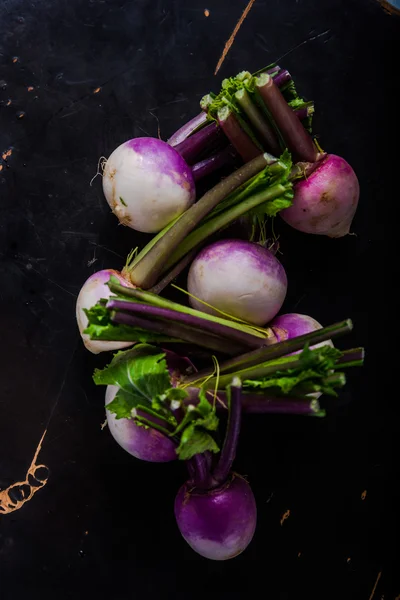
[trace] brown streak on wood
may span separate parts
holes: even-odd
[[[290,509],[288,509],[282,516],[280,522],[281,527],[285,521],[289,518],[290,514]]]
[[[369,598],[369,600],[373,600],[377,586],[381,577],[382,572],[379,572],[373,588],[371,594]]]
[[[256,0],[250,0],[247,5],[243,12],[234,29],[230,37],[226,43],[215,70],[214,75],[216,75],[220,69],[231,47],[240,28],[248,14],[253,5]]]
[[[4,490],[0,491],[0,515],[9,514],[21,508],[27,502],[31,499],[38,490],[45,486],[48,480],[48,476],[43,480],[37,479],[35,475],[36,470],[43,468],[48,470],[48,466],[41,464],[36,464],[37,459],[42,447],[43,441],[48,429],[46,428],[39,442],[24,481],[15,482]],[[20,488],[20,490],[23,499],[15,501],[10,497],[10,491],[17,487],[22,488],[22,486],[28,486],[29,491],[26,495]],[[32,486],[29,482],[29,477],[31,477],[36,481],[38,485]]]

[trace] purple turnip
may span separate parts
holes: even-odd
[[[155,429],[137,425],[134,420],[124,418],[118,419],[114,414],[107,410],[106,413],[108,426],[111,434],[116,441],[126,452],[139,459],[151,462],[168,462],[177,459],[176,448],[176,444],[168,437]],[[105,402],[106,406],[113,400],[119,389],[116,385],[108,385],[106,391]]]
[[[302,232],[328,236],[334,238],[345,236],[350,232],[350,227],[358,204],[360,189],[357,177],[351,166],[341,157],[329,154],[307,178],[295,184],[293,205],[280,213],[285,222],[294,228]]]
[[[121,223],[139,231],[149,233],[158,232],[183,213],[195,201],[195,187],[191,169],[179,153],[164,141],[154,138],[134,138],[120,145],[110,156],[105,165],[103,175],[103,190],[107,201]]]
[[[105,351],[116,350],[131,346],[133,342],[121,342],[94,340],[90,339],[89,335],[83,333],[88,324],[88,319],[83,309],[89,309],[95,305],[100,299],[106,299],[111,296],[111,292],[107,284],[112,276],[116,277],[124,286],[132,287],[132,284],[123,277],[118,271],[111,269],[105,269],[91,275],[86,281],[82,287],[78,296],[76,304],[76,318],[79,330],[84,344],[89,351],[95,354]]]
[[[253,492],[245,479],[231,471],[239,438],[241,419],[241,381],[235,377],[227,389],[229,415],[224,444],[216,466],[213,470],[206,454],[194,456],[193,467],[194,476],[180,488],[175,500],[175,516],[180,532],[189,545],[199,554],[211,560],[225,560],[233,558],[243,552],[252,539],[256,528],[257,510]]]

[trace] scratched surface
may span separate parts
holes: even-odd
[[[398,565],[398,426],[390,408],[397,400],[378,378],[387,363],[383,351],[376,348],[388,317],[381,291],[389,292],[383,267],[393,223],[383,205],[396,200],[391,177],[396,171],[390,146],[398,111],[395,89],[399,51],[400,19],[385,12],[376,0],[256,0],[239,30],[215,79],[213,74],[225,45],[246,6],[246,1],[201,0],[1,0],[0,9],[0,331],[2,337],[0,395],[0,599],[31,598],[147,598],[262,597],[280,600],[306,598],[325,600],[393,600],[400,596]],[[324,324],[352,316],[357,329],[342,346],[365,345],[368,353],[366,369],[350,376],[349,392],[325,421],[287,418],[245,418],[236,469],[248,475],[258,502],[259,518],[255,540],[242,556],[226,564],[208,563],[196,556],[180,538],[173,519],[173,498],[185,475],[181,465],[146,465],[127,456],[101,427],[103,395],[91,382],[91,371],[108,360],[86,354],[75,330],[75,300],[81,284],[93,271],[106,267],[120,268],[128,251],[146,238],[118,225],[102,196],[99,177],[89,186],[99,159],[129,137],[160,134],[164,139],[198,110],[199,97],[216,88],[223,77],[244,69],[255,70],[281,57],[281,64],[293,72],[301,92],[317,102],[317,124],[323,147],[348,159],[359,175],[363,195],[353,230],[357,235],[334,241],[302,235],[277,224],[290,286],[285,309],[311,314]]]

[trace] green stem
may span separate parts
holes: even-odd
[[[165,257],[170,255],[171,253],[212,209],[222,200],[246,181],[265,168],[267,161],[264,155],[260,155],[224,179],[208,192],[196,203],[183,213],[180,217],[147,252],[145,247],[141,254],[145,253],[143,257],[129,272],[130,279],[134,285],[147,289],[155,285],[165,264]]]
[[[229,373],[231,378],[239,370],[247,369],[260,366],[267,362],[303,349],[307,344],[311,346],[347,333],[351,331],[353,327],[351,320],[346,320],[318,330],[256,350],[247,353],[229,360],[221,364],[219,370],[221,374]],[[200,382],[214,373],[214,369],[207,369],[183,378],[184,385],[195,382]]]
[[[221,213],[208,221],[190,233],[180,245],[175,250],[165,264],[164,269],[168,270],[174,266],[188,252],[197,247],[213,234],[226,227],[243,215],[257,206],[267,201],[270,201],[283,195],[291,189],[291,185],[276,184],[276,185],[269,187],[237,204],[228,210]]]
[[[135,257],[131,262],[124,267],[122,274],[129,277],[130,273],[134,268],[144,257],[152,248],[165,234],[178,220],[181,217],[179,216],[174,219],[149,241],[146,245]]]

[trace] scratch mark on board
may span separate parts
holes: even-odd
[[[285,512],[282,516],[281,520],[280,521],[280,525],[282,526],[284,522],[288,519],[291,513],[290,509],[289,509],[285,511]]]
[[[379,572],[373,588],[371,594],[369,598],[369,600],[373,600],[374,595],[380,579],[381,577],[382,572]]]
[[[256,0],[250,0],[247,5],[237,23],[231,35],[228,40],[225,44],[223,51],[219,59],[215,70],[214,75],[216,75],[220,69],[229,51],[232,46],[236,36],[239,30],[251,9],[255,1]]]
[[[308,38],[304,40],[295,46],[279,57],[273,62],[277,63],[281,61],[281,60],[302,46],[310,42],[320,38],[330,33],[331,29],[329,29],[325,31]]]

